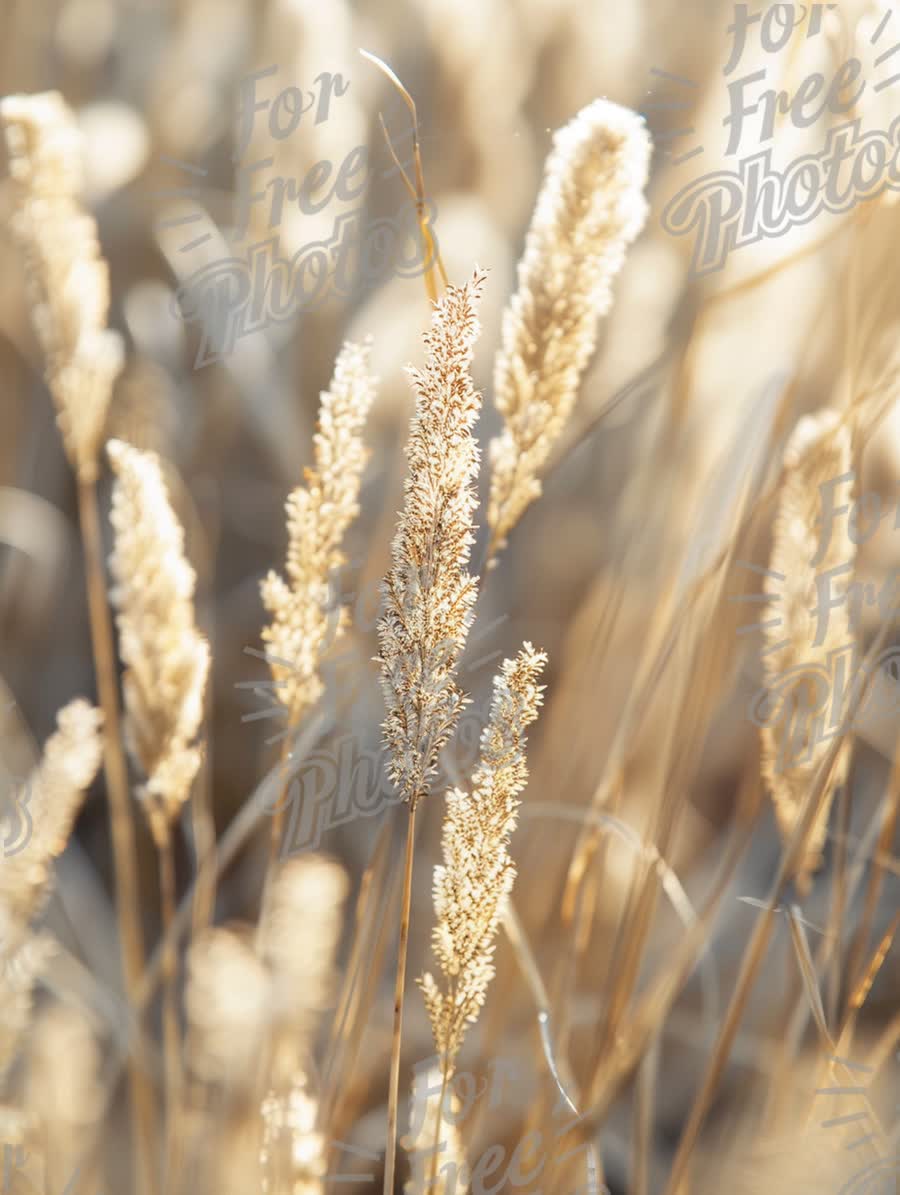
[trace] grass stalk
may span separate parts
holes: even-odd
[[[85,564],[91,638],[99,702],[104,716],[104,764],[113,855],[117,923],[128,1003],[135,1009],[144,963],[144,947],[139,905],[136,844],[126,764],[123,751],[112,624],[106,587],[96,483],[80,481],[78,485],[78,508]],[[129,1061],[129,1084],[133,1103],[139,1191],[152,1190],[149,1155],[155,1135],[155,1109],[149,1084],[133,1055]]]
[[[414,855],[416,802],[412,799],[408,817],[397,965],[394,1000],[394,1009],[388,1099],[388,1119],[383,1194],[389,1195],[393,1194],[396,1158],[400,1059],[407,953],[410,923],[412,879]]]

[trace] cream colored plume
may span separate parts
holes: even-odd
[[[110,517],[116,537],[110,564],[115,584],[110,597],[117,610],[120,654],[126,668],[123,684],[126,716],[125,729],[129,751],[146,778],[139,792],[157,844],[164,842],[173,821],[188,796],[202,757],[196,738],[203,718],[204,693],[210,661],[209,645],[196,629],[193,600],[196,574],[184,556],[184,533],[171,507],[157,456],[115,440],[108,444],[108,454],[116,476]]]
[[[491,481],[488,511],[492,559],[530,503],[541,494],[540,473],[571,414],[583,373],[596,346],[597,322],[611,306],[613,280],[623,266],[626,250],[642,229],[648,212],[644,193],[651,147],[644,123],[636,113],[605,100],[595,100],[556,134],[518,270],[518,288],[504,315],[501,341],[494,367],[494,400],[503,420],[502,432],[490,442]]]
[[[434,900],[436,924],[433,934],[433,950],[445,982],[443,991],[429,972],[419,980],[432,1026],[435,1042],[447,1072],[451,1072],[468,1024],[476,1021],[493,973],[494,940],[502,905],[513,884],[516,871],[508,850],[509,837],[516,824],[520,793],[528,782],[524,731],[538,716],[544,688],[537,683],[548,657],[526,642],[516,659],[506,660],[495,679],[490,719],[481,736],[480,760],[473,776],[471,793],[456,789],[448,793],[442,840],[443,863],[434,869]]]
[[[96,480],[100,445],[112,389],[124,359],[122,337],[106,328],[109,299],[108,269],[100,254],[95,220],[82,209],[77,198],[82,186],[82,151],[80,135],[72,113],[58,92],[14,96],[0,101],[0,118],[5,130],[11,173],[16,185],[16,212],[12,225],[25,257],[25,276],[36,330],[46,361],[46,378],[54,401],[69,461],[82,482]]]
[[[86,793],[98,770],[102,756],[101,713],[86,701],[76,698],[57,714],[57,729],[46,742],[39,765],[16,793],[16,809],[0,825],[11,830],[2,834],[4,848],[0,853],[0,906],[13,923],[23,929],[40,910],[50,890],[53,861],[65,848]]]
[[[361,434],[375,395],[376,381],[368,373],[369,344],[346,343],[340,351],[329,391],[322,393],[317,431],[314,438],[315,466],[306,471],[306,484],[294,490],[287,501],[288,531],[287,580],[271,571],[261,584],[262,600],[272,620],[262,633],[279,699],[293,724],[316,701],[324,688],[319,673],[320,657],[329,643],[329,620],[335,619],[335,638],[346,625],[346,611],[332,612],[334,574],[345,559],[340,547],[347,529],[359,513],[359,493],[362,474],[368,455]]]
[[[429,790],[440,751],[453,731],[465,701],[453,675],[468,634],[477,585],[467,568],[473,540],[473,513],[477,503],[474,485],[480,455],[472,431],[482,400],[471,381],[470,366],[480,327],[476,312],[486,274],[478,272],[462,287],[451,286],[435,306],[430,329],[425,336],[427,356],[424,370],[409,370],[417,398],[407,444],[408,474],[404,484],[405,501],[392,547],[392,565],[384,582],[385,610],[378,624],[382,686],[388,711],[383,732],[391,753],[390,778],[413,807]]]

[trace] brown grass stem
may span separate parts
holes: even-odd
[[[112,623],[107,594],[96,488],[96,483],[79,480],[77,488],[80,525],[84,555],[91,638],[99,702],[104,716],[104,772],[107,786],[109,817],[113,856],[117,920],[126,992],[133,1010],[138,1006],[138,991],[144,964],[144,942],[139,910],[137,855],[126,764],[123,752]],[[135,1058],[131,1057],[129,1063],[129,1083],[134,1110],[139,1190],[152,1190],[149,1153],[156,1138],[155,1124],[156,1118],[150,1087]]]
[[[178,1127],[181,1084],[180,1061],[181,1057],[176,988],[178,956],[170,932],[174,921],[177,905],[175,872],[172,836],[170,831],[159,845],[158,856],[162,933],[164,948],[162,960],[163,986],[162,1007],[165,1103],[164,1136],[165,1147],[164,1160],[164,1172],[170,1172],[170,1164],[176,1152],[175,1139]]]
[[[406,843],[395,992],[388,1099],[388,1117],[383,1195],[392,1195],[393,1191],[396,1158],[400,1056],[407,954],[410,921],[413,863],[414,857],[416,800],[411,800],[409,807]]]

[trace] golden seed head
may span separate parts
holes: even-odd
[[[500,549],[525,510],[541,493],[540,473],[571,414],[580,381],[596,345],[597,322],[611,307],[613,280],[622,268],[628,245],[636,238],[646,221],[647,205],[644,195],[651,149],[644,123],[636,113],[605,100],[595,100],[556,134],[518,270],[518,288],[505,313],[494,372],[494,399],[503,419],[503,430],[490,444],[491,478],[488,515],[494,553]]]
[[[544,688],[537,683],[548,657],[526,643],[516,658],[506,660],[495,679],[490,719],[482,734],[480,758],[473,776],[471,793],[456,788],[448,793],[442,840],[443,864],[435,867],[433,891],[436,923],[433,933],[433,950],[447,987],[442,991],[430,973],[420,979],[437,1049],[451,1070],[468,1025],[477,1019],[493,974],[494,940],[504,897],[511,891],[516,871],[508,850],[509,836],[515,827],[520,793],[526,785],[525,730],[538,716]]]
[[[287,579],[271,571],[261,584],[262,600],[272,619],[262,632],[279,698],[292,722],[315,703],[323,690],[318,664],[328,641],[329,619],[334,619],[334,638],[345,630],[345,611],[332,611],[334,574],[344,560],[341,545],[347,530],[358,514],[361,478],[369,454],[361,436],[375,394],[376,380],[368,372],[370,342],[362,344],[346,342],[338,356],[330,389],[322,393],[317,431],[314,437],[315,463],[306,473],[306,484],[293,490],[286,503],[288,532]]]
[[[142,452],[119,440],[108,443],[108,455],[117,479],[113,490],[111,520],[116,537],[110,565],[115,584],[110,596],[117,611],[120,651],[124,664],[125,734],[129,751],[146,778],[139,792],[157,842],[162,841],[188,795],[201,761],[200,746],[195,742],[203,717],[204,694],[210,661],[209,645],[196,629],[193,602],[195,573],[183,554],[184,532],[170,505],[158,457],[154,453]]]
[[[465,286],[451,286],[434,308],[430,330],[425,334],[426,362],[423,370],[408,370],[417,396],[407,444],[408,474],[404,484],[405,501],[392,547],[392,564],[384,583],[385,610],[378,624],[382,685],[388,710],[383,732],[391,753],[390,778],[412,805],[428,793],[441,749],[452,733],[465,700],[454,679],[456,665],[468,635],[477,583],[467,570],[473,538],[473,514],[478,501],[474,490],[480,454],[472,432],[482,401],[470,378],[470,366],[480,327],[476,313],[486,274],[478,270]]]
[[[82,177],[80,134],[71,111],[56,91],[43,94],[10,96],[0,102],[0,121],[4,128],[18,203],[12,227],[25,257],[25,276],[35,328],[45,357],[47,382],[53,398],[67,454],[80,480],[91,483],[96,479],[100,446],[112,389],[125,359],[122,337],[106,328],[109,299],[108,269],[100,254],[95,220],[81,208],[78,198]]]

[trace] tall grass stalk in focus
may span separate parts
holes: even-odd
[[[384,582],[384,611],[378,623],[379,661],[387,714],[383,727],[390,754],[389,777],[409,805],[394,1003],[384,1193],[392,1195],[396,1152],[400,1052],[413,871],[416,813],[419,802],[429,794],[441,750],[452,734],[466,700],[455,679],[456,666],[470,628],[477,583],[467,570],[473,539],[473,512],[478,502],[474,490],[479,458],[472,430],[480,409],[480,396],[470,380],[471,361],[480,329],[476,311],[486,276],[479,271],[461,287],[451,286],[435,307],[429,331],[425,334],[426,358],[424,369],[408,371],[417,397],[407,443],[408,474],[404,483],[404,504],[391,551],[392,564]]]

